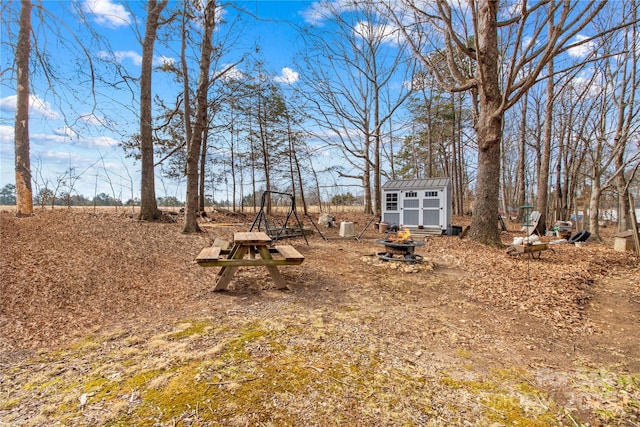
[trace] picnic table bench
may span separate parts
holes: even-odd
[[[304,261],[304,256],[291,245],[278,245],[270,247],[272,239],[265,232],[235,232],[233,238],[233,242],[230,246],[228,241],[216,239],[211,247],[203,248],[195,259],[200,267],[221,267],[214,291],[221,291],[226,290],[229,283],[237,271],[238,267],[245,266],[255,267],[260,266],[266,267],[278,289],[286,289],[287,286],[278,269],[279,266],[298,265]]]

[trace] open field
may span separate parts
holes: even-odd
[[[372,225],[360,240],[338,239],[337,228],[321,229],[331,240],[313,236],[288,240],[306,257],[303,264],[280,269],[291,290],[277,292],[265,270],[243,268],[225,293],[212,293],[217,268],[199,268],[192,259],[217,236],[230,238],[234,231],[246,231],[253,219],[210,213],[203,233],[183,236],[179,216],[176,223],[139,223],[127,210],[114,212],[58,208],[18,220],[8,211],[0,212],[0,425],[22,426],[61,425],[159,425],[206,426],[282,425],[429,426],[458,425],[497,426],[640,426],[640,260],[628,252],[613,252],[611,244],[557,245],[537,259],[508,256],[503,249],[487,248],[454,236],[431,237],[415,251],[426,259],[422,265],[408,266],[376,261],[379,235]],[[358,234],[371,218],[347,210],[334,213],[338,220],[353,221]],[[464,225],[469,218],[455,218],[455,225]],[[503,235],[508,244],[518,232]]]

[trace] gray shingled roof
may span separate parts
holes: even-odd
[[[429,178],[427,179],[418,179],[396,180],[390,180],[385,183],[382,187],[384,189],[397,189],[399,190],[406,189],[433,188],[434,187],[445,187],[450,185],[450,178]]]

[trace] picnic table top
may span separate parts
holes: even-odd
[[[243,245],[265,245],[271,242],[273,240],[264,232],[235,232],[233,238],[234,242]]]

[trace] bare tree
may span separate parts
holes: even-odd
[[[381,22],[371,2],[349,2],[352,13],[344,14],[333,3],[327,2],[325,6],[326,20],[332,24],[328,30],[334,34],[330,37],[309,36],[309,50],[305,53],[301,66],[308,70],[301,75],[305,82],[312,90],[307,95],[314,118],[321,127],[326,130],[324,140],[341,151],[352,170],[339,172],[341,177],[360,180],[363,189],[366,213],[379,213],[381,206],[381,155],[385,127],[410,94],[410,77],[413,63],[406,54],[406,44],[397,38],[398,34],[388,31],[388,27]],[[397,90],[388,90],[398,79],[401,83]]]
[[[638,25],[638,1],[630,0],[623,3],[623,14],[629,14],[635,24],[627,28],[621,34],[621,54],[613,57],[619,61],[609,71],[609,78],[617,83],[617,88],[613,95],[613,102],[615,103],[616,117],[615,132],[612,139],[615,143],[614,168],[618,172],[615,177],[615,185],[618,196],[618,231],[625,231],[631,228],[631,219],[629,214],[631,207],[629,201],[628,180],[632,179],[632,174],[625,175],[629,159],[629,150],[632,145],[632,135],[636,133],[640,126],[640,108],[637,97],[640,86],[640,79],[638,75],[640,48]]]
[[[640,83],[629,77],[634,76],[638,61],[631,61],[638,55],[625,50],[631,47],[629,36],[633,32],[627,32],[622,36],[621,54],[616,46],[608,43],[614,38],[609,38],[603,46],[603,51],[595,65],[594,78],[591,85],[592,106],[588,129],[584,136],[590,162],[586,172],[591,184],[589,203],[589,231],[593,239],[600,240],[599,226],[601,206],[601,197],[606,189],[616,183],[626,202],[619,203],[618,210],[626,226],[627,216],[621,211],[629,211],[627,187],[624,175],[625,171],[640,161],[640,150],[633,146],[633,137],[640,129],[639,107],[633,102]]]
[[[141,165],[141,203],[139,219],[150,221],[159,218],[160,212],[157,205],[155,185],[154,149],[152,119],[152,69],[154,49],[158,29],[161,24],[160,17],[169,0],[147,0],[147,16],[145,32],[142,48],[142,58],[140,82],[140,143]]]
[[[547,64],[546,95],[545,116],[541,151],[542,149],[538,178],[536,208],[540,215],[537,226],[539,234],[543,235],[547,227],[549,177],[550,170],[551,151],[553,128],[554,87],[554,64],[552,57]],[[548,31],[552,32],[553,27],[552,21]]]
[[[455,5],[446,0],[437,0],[432,3],[401,0],[402,9],[397,8],[398,2],[382,2],[383,9],[410,43],[414,52],[424,65],[433,71],[442,85],[452,92],[469,91],[473,94],[476,111],[475,122],[478,156],[478,173],[475,191],[474,213],[469,237],[484,244],[501,245],[496,219],[499,207],[500,147],[504,114],[506,110],[515,104],[538,79],[550,60],[576,44],[586,43],[590,40],[572,41],[578,32],[593,20],[604,7],[604,2],[596,1],[583,2],[573,1],[558,2],[551,0],[538,2],[531,6],[526,2],[509,4],[499,12],[500,2],[489,0],[470,1],[463,6],[462,2]],[[433,51],[441,52],[448,68],[445,74],[433,60]],[[532,38],[537,43],[527,43],[525,36]],[[459,61],[460,54],[466,57],[465,61]]]
[[[199,232],[200,228],[197,223],[199,171],[199,161],[201,153],[203,137],[208,123],[207,114],[210,77],[209,78],[212,50],[212,34],[216,24],[216,0],[208,0],[203,12],[203,36],[201,41],[200,72],[196,96],[196,114],[193,128],[187,151],[187,192],[185,210],[185,223],[183,229],[183,233]]]
[[[32,5],[31,0],[21,0],[20,25],[16,55],[17,79],[17,103],[16,107],[14,140],[15,150],[16,206],[16,212],[18,216],[29,216],[33,214],[33,195],[31,181],[29,126],[30,72],[29,65],[31,50],[31,17]]]

